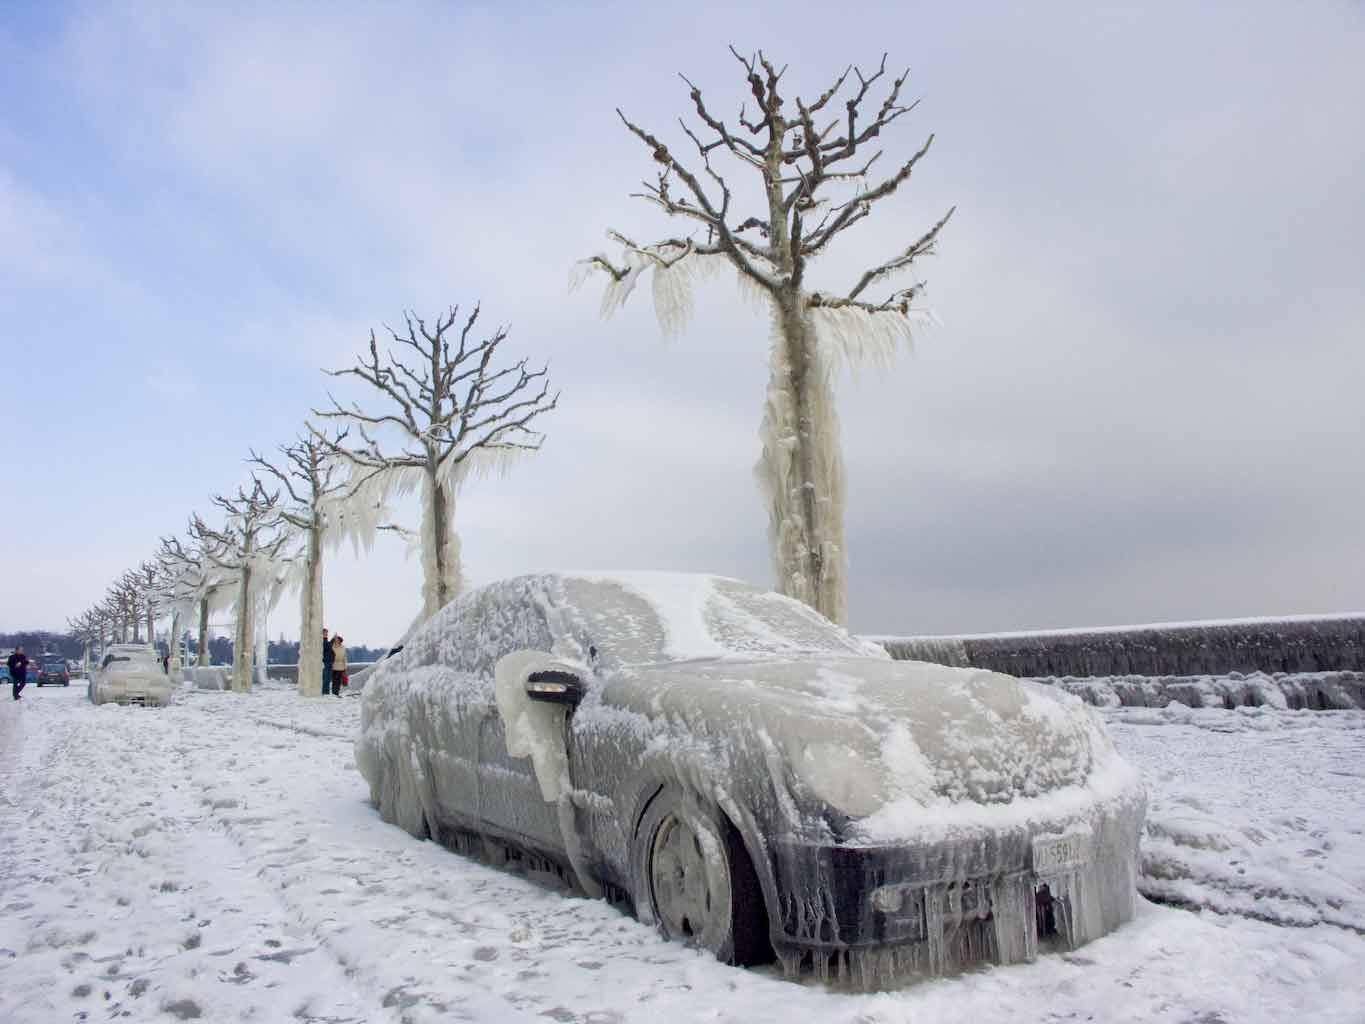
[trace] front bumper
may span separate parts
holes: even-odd
[[[137,704],[147,706],[164,706],[171,702],[171,690],[169,685],[159,680],[146,681],[132,678],[125,680],[106,681],[96,683],[94,689],[94,704],[115,703],[122,705]]]
[[[1146,802],[1139,790],[1104,805],[1086,818],[1014,825],[994,830],[977,828],[946,840],[863,846],[776,840],[770,845],[780,912],[770,914],[772,940],[779,950],[797,951],[813,963],[867,951],[892,950],[899,974],[941,975],[982,963],[1014,963],[1033,959],[1042,948],[1072,949],[1109,932],[1134,916],[1138,843]]]

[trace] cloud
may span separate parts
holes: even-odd
[[[133,522],[92,531],[131,565],[209,492],[234,485],[247,449],[287,441],[332,385],[317,369],[344,365],[383,321],[481,299],[488,322],[512,324],[509,351],[547,362],[564,396],[543,452],[502,478],[471,484],[459,508],[471,577],[552,565],[703,567],[768,580],[764,510],[753,480],[769,328],[722,279],[701,286],[696,320],[679,339],[662,343],[645,288],[611,321],[598,320],[595,287],[567,295],[568,267],[601,247],[608,226],[646,239],[675,229],[627,194],[653,172],[649,155],[618,123],[615,108],[685,145],[673,122],[689,105],[683,70],[727,116],[743,101],[744,85],[724,45],[699,44],[667,13],[634,8],[335,7],[326,18],[278,5],[217,10],[110,4],[75,9],[55,45],[35,52],[44,87],[15,101],[17,132],[0,140],[0,275],[0,302],[34,337],[7,361],[25,381],[52,380],[74,358],[84,370],[70,385],[79,422],[21,436],[42,458],[4,466],[29,473],[70,451],[90,452],[90,474],[118,501],[123,482],[99,468],[139,450],[170,466]],[[1214,8],[1165,11],[868,8],[879,34],[894,39],[920,107],[887,142],[887,161],[937,135],[905,193],[811,268],[813,287],[844,288],[956,204],[938,254],[921,268],[942,323],[886,372],[870,368],[839,383],[849,482],[853,623],[866,628],[959,630],[1280,611],[1365,605],[1353,517],[1365,495],[1356,465],[1365,423],[1355,384],[1365,376],[1358,240],[1365,231],[1365,193],[1355,184],[1365,152],[1353,102],[1365,89],[1359,5],[1296,10],[1252,2],[1230,19]],[[789,66],[790,94],[819,88],[848,61],[880,56],[831,40],[826,10],[803,5],[723,12],[741,50],[759,40]],[[375,642],[405,627],[418,568],[383,548],[329,577],[354,634]],[[53,587],[42,600],[0,606],[0,617],[69,615],[70,589]],[[29,130],[52,105],[64,111],[65,139]],[[0,530],[33,530],[39,547],[62,539],[0,513]]]

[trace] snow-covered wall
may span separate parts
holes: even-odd
[[[897,660],[916,660],[989,669],[1023,677],[1218,676],[1235,672],[1298,673],[1365,671],[1365,613],[1336,616],[1230,620],[1087,629],[929,637],[872,637]]]
[[[1180,704],[1195,708],[1267,707],[1272,709],[1343,710],[1365,708],[1365,672],[1313,673],[1233,673],[1223,676],[1129,676],[1044,678],[1035,681],[1060,687],[1099,707],[1139,707],[1160,708]]]

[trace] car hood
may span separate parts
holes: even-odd
[[[852,817],[867,817],[890,805],[924,808],[954,804],[999,805],[1087,785],[1098,768],[1118,758],[1097,717],[1076,698],[1044,686],[997,673],[922,663],[862,658],[811,658],[794,660],[692,662],[627,671],[608,681],[602,692],[603,703],[644,714],[688,737],[711,737],[720,747],[756,748],[771,765],[774,751],[784,760],[797,796],[813,797]]]

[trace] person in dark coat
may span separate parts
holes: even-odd
[[[330,688],[333,672],[335,652],[329,637],[329,631],[324,628],[322,632],[323,649],[322,682],[321,694],[326,695],[330,692]]]
[[[22,645],[18,645],[15,650],[5,662],[11,677],[14,700],[19,700],[22,690],[26,684],[26,677],[29,660],[24,653]]]

